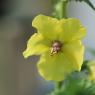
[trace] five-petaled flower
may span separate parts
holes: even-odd
[[[51,80],[60,81],[64,79],[65,75],[66,75],[74,71],[80,71],[83,61],[84,47],[81,42],[81,39],[85,36],[86,32],[84,27],[81,24],[79,20],[75,18],[71,18],[58,20],[58,19],[47,16],[41,15],[37,15],[39,16],[36,16],[32,23],[32,26],[36,28],[38,31],[31,37],[30,38],[27,44],[27,48],[23,53],[24,57],[27,58],[28,56],[35,55],[41,55],[38,64],[37,64],[39,72],[46,80]]]

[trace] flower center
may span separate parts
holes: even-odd
[[[51,48],[51,55],[56,54],[60,51],[61,51],[62,45],[62,43],[60,41],[56,40],[54,41],[53,42]]]

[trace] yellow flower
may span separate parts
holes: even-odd
[[[87,67],[88,65],[89,75],[90,80],[94,81],[93,80],[95,81],[95,61],[93,60],[91,61],[89,61]]]
[[[36,16],[32,23],[32,26],[36,28],[38,30],[29,40],[27,44],[27,48],[23,53],[24,57],[27,58],[28,56],[35,55],[41,55],[40,59],[38,63],[38,69],[40,74],[47,80],[51,80],[60,81],[64,79],[65,75],[66,75],[74,71],[80,71],[83,61],[84,47],[81,42],[81,39],[85,36],[86,32],[84,27],[83,27],[78,19],[72,18],[58,20],[58,19],[42,15],[37,15],[39,16]]]

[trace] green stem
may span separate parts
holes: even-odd
[[[66,14],[67,9],[66,11],[67,8],[67,5],[68,1],[66,0],[54,0],[56,1],[53,0],[53,5],[54,9],[53,16],[59,19],[66,18],[67,18],[67,12]]]
[[[63,6],[62,10],[63,8],[62,12],[62,16],[60,17],[65,18],[67,18],[67,9],[66,11],[67,7],[67,2],[65,2],[67,1],[63,2]]]
[[[59,81],[61,82],[56,82],[55,87],[55,89],[60,89],[62,87],[63,81]]]

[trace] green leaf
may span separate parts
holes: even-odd
[[[95,10],[95,8],[91,1],[89,0],[81,0],[79,1],[84,1],[86,3],[94,10]]]
[[[82,2],[83,1],[87,4],[94,10],[95,10],[95,7],[90,0],[74,0],[77,1]],[[74,1],[72,0],[67,0],[70,1]]]
[[[63,86],[59,89],[54,90],[52,93],[48,94],[49,95],[95,95],[95,83],[87,79],[86,75],[84,74],[86,73],[80,72],[82,73],[75,72],[73,73],[67,77],[64,81]]]

